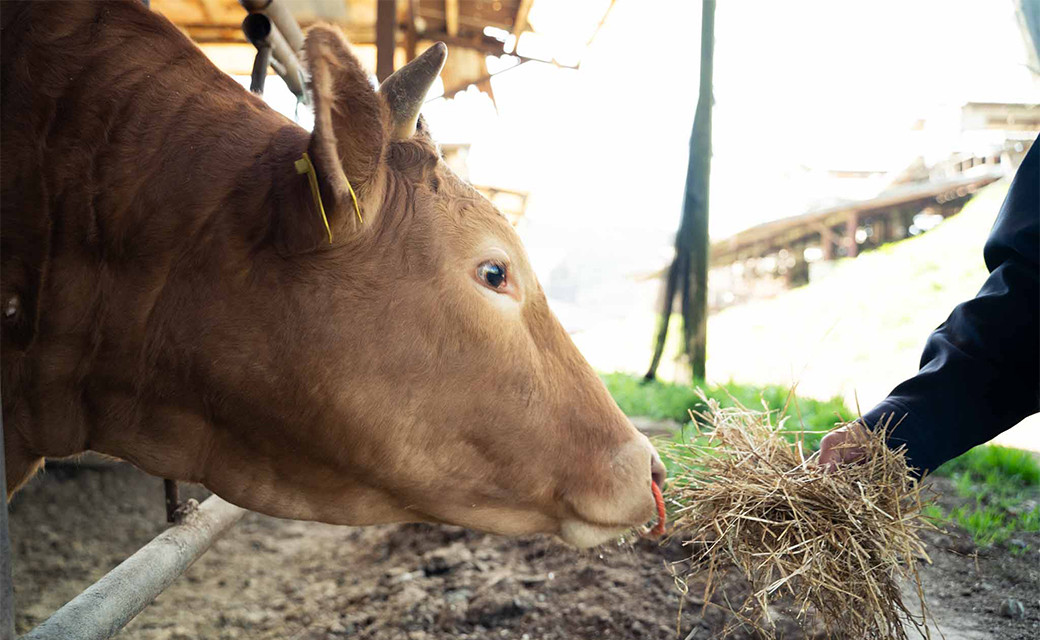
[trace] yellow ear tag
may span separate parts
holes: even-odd
[[[295,161],[294,165],[298,174],[305,174],[307,175],[313,198],[321,215],[328,234],[330,245],[332,242],[333,238],[330,226],[323,205],[317,180],[316,172],[308,153],[304,152],[301,158]],[[355,209],[359,223],[363,224],[363,220],[361,215],[357,197],[348,179],[346,179],[347,184]]]

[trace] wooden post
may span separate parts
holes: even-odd
[[[518,41],[524,30],[526,29],[528,17],[533,0],[521,0],[518,7],[513,28],[513,34],[517,41]],[[515,50],[515,42],[514,44],[514,52]]]
[[[689,212],[692,227],[691,266],[693,285],[690,295],[689,309],[684,309],[684,333],[686,340],[686,351],[690,357],[694,380],[705,380],[706,369],[707,281],[709,254],[708,222],[709,218],[709,196],[713,94],[713,67],[715,0],[703,0],[702,12],[700,82],[698,103],[691,140],[686,193],[684,199],[684,212]]]
[[[828,225],[825,224],[821,230],[821,240],[822,258],[826,261],[830,261],[834,259],[834,253],[835,235],[832,228]]]
[[[179,489],[176,480],[168,479],[164,479],[164,499],[166,511],[166,522],[172,524],[177,522],[177,512],[181,505],[179,494]]]
[[[409,62],[416,57],[416,52],[418,36],[415,22],[418,0],[407,0],[407,20],[404,45],[406,61]]]
[[[859,214],[855,211],[850,211],[846,222],[845,229],[846,255],[853,258],[858,255],[858,244],[856,240],[856,233],[859,221]]]
[[[888,227],[891,241],[900,240],[906,237],[907,233],[907,228],[903,223],[903,214],[901,210],[897,209],[889,213],[889,218]]]
[[[702,0],[700,75],[699,97],[690,139],[688,163],[681,225],[676,238],[676,256],[668,271],[663,309],[652,361],[645,378],[649,380],[654,379],[664,348],[674,298],[677,293],[680,297],[683,320],[684,350],[689,357],[694,380],[699,381],[705,379],[707,301],[709,192],[713,93],[712,89],[715,0]]]
[[[378,0],[377,9],[376,34],[377,57],[376,72],[377,78],[381,82],[394,72],[394,58],[396,43],[396,0]]]
[[[872,226],[875,232],[873,237],[875,246],[879,247],[889,241],[888,219],[886,214],[882,213],[881,215],[873,219]]]
[[[454,37],[458,35],[459,27],[459,0],[445,0],[445,12],[446,28],[448,35]]]
[[[0,506],[0,640],[15,640],[14,611],[11,553],[9,534],[4,444],[3,421],[0,414],[0,494],[4,499],[4,505]]]

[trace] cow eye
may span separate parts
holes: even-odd
[[[505,288],[507,284],[507,273],[504,265],[494,262],[489,262],[480,263],[477,269],[477,278],[484,284],[494,290],[501,290]]]

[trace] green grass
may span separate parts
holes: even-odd
[[[1031,513],[1035,515],[1035,510],[1020,517],[998,508],[978,504],[961,506],[949,511],[935,504],[925,507],[924,515],[939,525],[956,525],[966,530],[978,546],[985,547],[1005,542],[1017,531],[1037,531],[1030,527]]]
[[[809,432],[803,435],[804,442],[813,450],[817,449],[822,436],[837,423],[850,419],[853,415],[839,396],[826,401],[792,397],[789,389],[778,385],[758,386],[733,383],[697,387],[654,381],[645,383],[641,377],[620,373],[603,375],[604,382],[622,410],[629,416],[644,416],[661,420],[672,420],[684,426],[690,422],[688,410],[701,411],[706,408],[699,391],[725,407],[737,404],[756,409],[761,408],[778,413],[778,418],[788,417],[785,427],[793,431],[802,430]],[[786,408],[786,413],[780,414]]]
[[[1030,452],[994,445],[984,445],[973,449],[936,470],[935,475],[951,478],[959,497],[970,499],[972,503],[948,511],[937,505],[926,507],[925,515],[940,524],[951,524],[964,528],[981,547],[1005,542],[1016,533],[1040,531],[1040,506],[1035,506],[1040,496],[1040,465]],[[837,424],[855,416],[839,397],[826,401],[790,397],[790,390],[781,386],[760,386],[732,383],[699,387],[659,382],[644,382],[641,377],[620,373],[602,375],[607,388],[627,415],[674,421],[682,425],[690,424],[688,410],[700,411],[706,408],[698,390],[725,407],[738,403],[749,408],[762,408],[779,413],[787,406],[785,429],[804,432],[801,437],[810,450],[817,450],[821,436]],[[693,434],[688,428],[679,438],[690,438]]]
[[[988,480],[986,484],[994,484],[997,490],[1001,486],[1017,490],[1025,487],[1040,486],[1040,465],[1032,454],[1026,451],[995,445],[975,447],[957,458],[946,463],[936,470],[935,475],[951,477],[965,475],[979,481]]]
[[[994,445],[984,445],[973,449],[937,469],[935,475],[951,478],[959,496],[972,500],[973,504],[958,507],[949,512],[939,509],[930,515],[939,523],[953,523],[968,531],[977,544],[984,547],[1005,542],[1017,532],[1040,532],[1040,506],[1035,504],[1040,496],[1040,464],[1030,452]],[[1032,508],[1026,508],[1032,502]]]
[[[1023,513],[1014,513],[1003,508],[977,503],[973,506],[967,505],[956,508],[948,513],[939,508],[938,522],[947,522],[955,524],[967,530],[977,545],[984,547],[1004,543],[1015,534],[1021,532],[1040,532],[1040,507],[1035,507]]]

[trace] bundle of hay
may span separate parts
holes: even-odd
[[[703,600],[708,607],[727,569],[735,566],[750,584],[751,592],[742,603],[727,604],[738,626],[769,637],[775,633],[769,605],[779,603],[794,610],[797,623],[806,629],[823,627],[828,637],[906,639],[908,625],[928,638],[924,619],[926,610],[917,569],[918,559],[928,560],[918,532],[929,525],[922,517],[921,487],[909,471],[903,452],[885,446],[886,424],[858,446],[866,453],[861,463],[843,465],[830,474],[823,471],[798,439],[768,412],[751,411],[741,407],[723,409],[709,400],[709,410],[694,421],[712,425],[696,443],[677,445],[669,455],[682,471],[673,479],[669,493],[670,503],[679,505],[671,535],[680,537],[694,550],[687,578],[708,575]],[[917,592],[916,613],[903,604],[899,580],[910,579]]]

